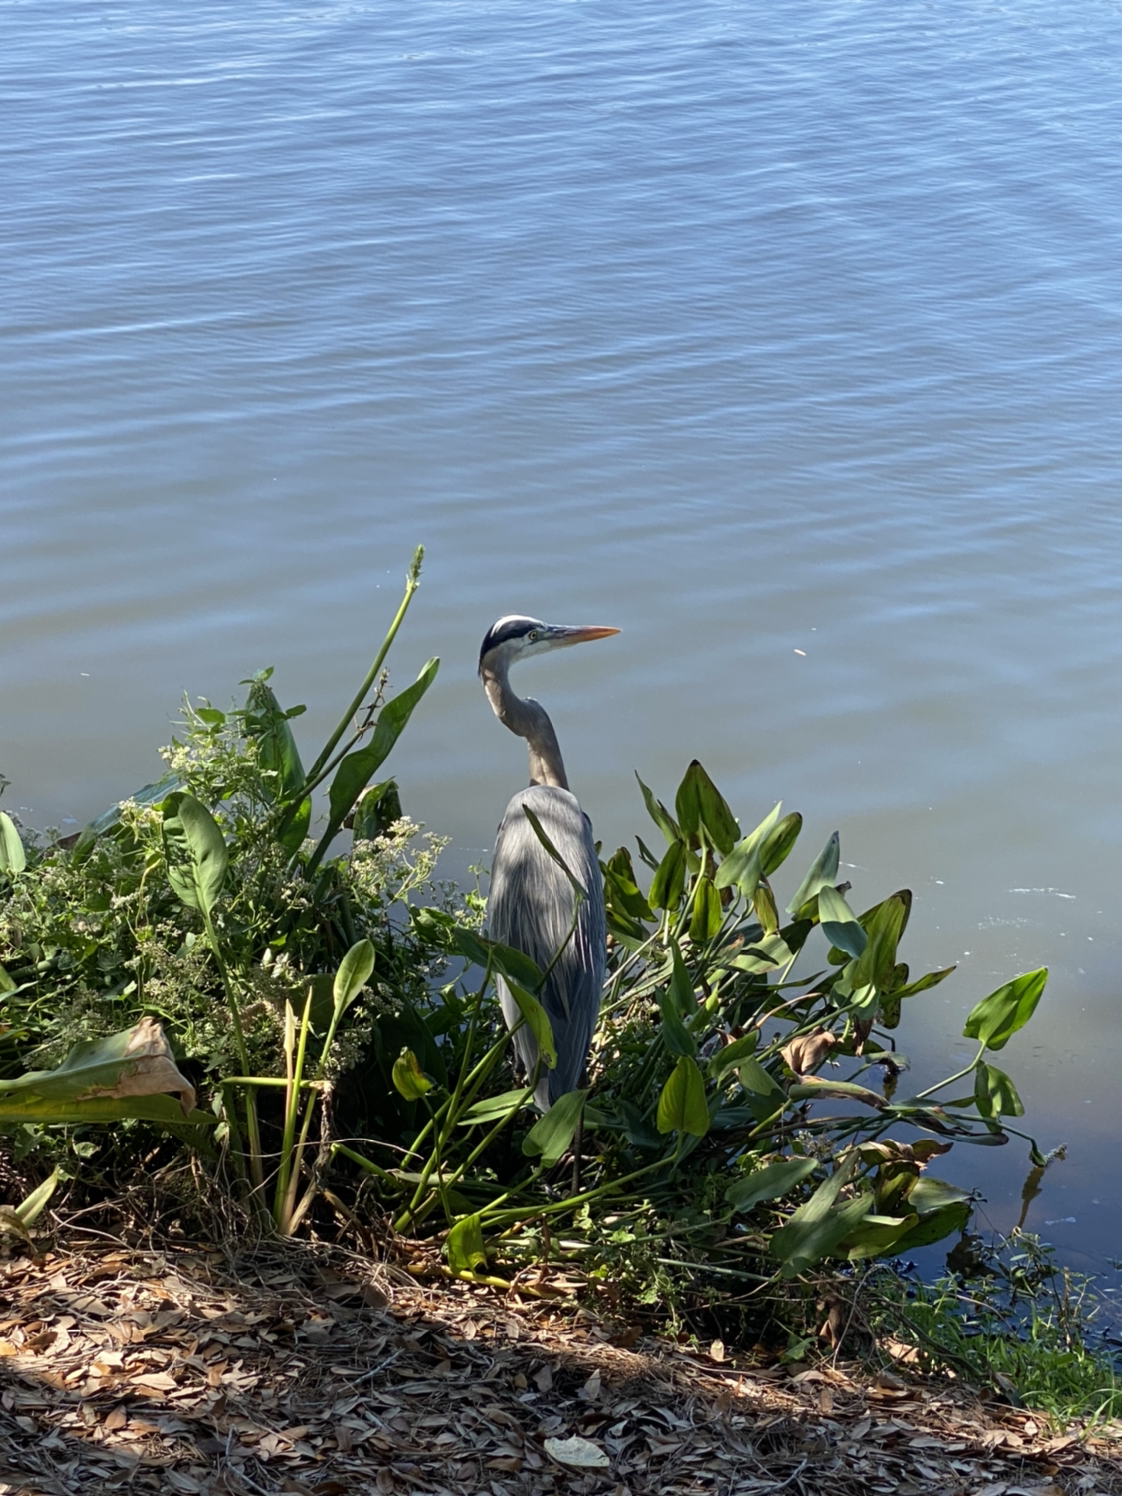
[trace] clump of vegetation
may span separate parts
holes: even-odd
[[[396,781],[374,779],[438,671],[433,659],[409,687],[389,697],[384,663],[419,581],[419,551],[402,602],[360,690],[307,770],[291,725],[304,709],[279,705],[267,670],[250,680],[242,707],[188,706],[163,777],[95,822],[70,844],[26,837],[0,812],[0,1120],[23,1150],[57,1151],[55,1123],[135,1118],[137,1128],[159,1124],[260,1226],[286,1235],[302,1229],[395,1233],[439,1247],[447,1274],[500,1278],[561,1262],[609,1300],[623,1296],[687,1330],[758,1325],[781,1280],[797,1288],[816,1267],[905,1254],[964,1229],[971,1209],[968,1193],[926,1172],[954,1143],[1005,1144],[1023,1110],[1013,1082],[992,1058],[1031,1017],[1045,985],[1044,970],[1018,976],[977,1003],[963,1031],[978,1044],[973,1062],[938,1085],[907,1094],[908,1061],[894,1046],[905,1003],[949,977],[951,968],[914,977],[898,954],[913,902],[903,889],[856,913],[833,835],[782,904],[778,876],[797,846],[802,818],[776,808],[747,836],[699,762],[689,765],[670,810],[640,781],[640,793],[665,850],[618,850],[602,865],[612,953],[588,1090],[569,1093],[538,1117],[531,1083],[510,1086],[509,1041],[492,987],[503,976],[548,1065],[555,1059],[549,1021],[537,997],[545,977],[530,959],[482,934],[482,902],[434,882],[439,844],[402,816]],[[96,1085],[76,1080],[75,1053],[157,1019],[179,1073],[198,1085],[199,1105],[127,1090],[128,1061],[102,1050]],[[561,1160],[576,1151],[582,1178],[570,1184]],[[124,1162],[132,1145],[127,1125],[113,1136]],[[327,800],[313,835],[313,795]]]

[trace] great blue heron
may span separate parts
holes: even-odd
[[[490,936],[529,955],[548,976],[540,998],[551,1022],[557,1054],[557,1066],[538,1075],[534,1101],[543,1112],[580,1082],[597,1016],[605,968],[605,917],[601,877],[590,821],[569,789],[555,731],[547,713],[536,700],[519,698],[509,685],[508,671],[517,662],[558,648],[619,633],[615,628],[550,625],[526,616],[506,616],[489,630],[480,649],[479,672],[498,720],[528,742],[530,786],[512,796],[498,831],[491,872],[488,918]],[[498,982],[503,1015],[514,1032],[514,1046],[528,1078],[533,1076],[539,1060],[538,1046],[528,1026],[517,1027],[521,1013],[501,977]],[[528,806],[584,893],[574,922],[575,893],[567,875],[542,844],[524,811]]]

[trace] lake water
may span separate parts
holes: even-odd
[[[451,838],[450,874],[479,857],[525,768],[524,749],[494,721],[473,672],[481,635],[500,613],[620,626],[619,638],[548,661],[520,680],[553,711],[572,781],[608,847],[645,828],[633,768],[666,796],[698,755],[749,826],[779,798],[807,816],[803,865],[836,826],[860,908],[904,884],[918,895],[904,953],[915,966],[961,963],[954,979],[912,1003],[904,1038],[926,1083],[963,1055],[961,1020],[978,997],[1019,971],[1046,963],[1053,973],[1037,1019],[1004,1052],[1042,1147],[1068,1142],[1027,1222],[1088,1266],[1119,1252],[1122,1188],[1120,852],[1122,841],[1122,12],[1116,0],[865,0],[416,3],[0,3],[3,169],[0,402],[0,759],[9,810],[68,830],[155,775],[181,691],[226,702],[251,670],[273,663],[282,700],[308,702],[304,741],[315,745],[356,688],[395,605],[413,545],[427,545],[425,580],[394,658],[398,686],[432,653],[443,670],[393,761],[408,811]],[[941,1172],[984,1188],[993,1225],[1016,1221],[1026,1146],[954,1152]]]

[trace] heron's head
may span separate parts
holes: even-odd
[[[479,660],[479,674],[504,674],[513,665],[524,659],[578,643],[617,634],[619,630],[613,627],[550,625],[540,620],[520,615],[509,615],[498,620],[488,632],[482,643]]]

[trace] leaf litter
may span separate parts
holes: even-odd
[[[206,1248],[135,1249],[118,1244],[0,1259],[0,1496],[72,1496],[108,1492],[249,1496],[475,1496],[858,1496],[1120,1496],[1122,1444],[1107,1431],[1049,1431],[1040,1415],[985,1402],[962,1383],[919,1376],[910,1368],[874,1377],[845,1362],[815,1368],[742,1365],[720,1344],[708,1356],[598,1320],[574,1302],[532,1300],[459,1281],[434,1289],[402,1272],[331,1248],[273,1247],[236,1257]]]

